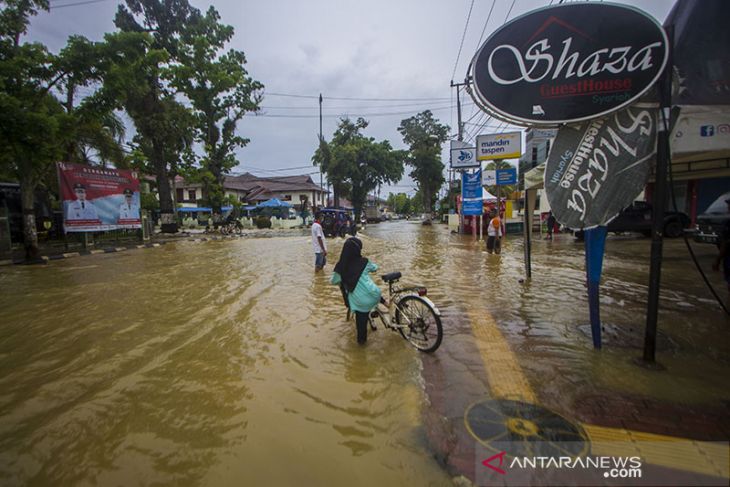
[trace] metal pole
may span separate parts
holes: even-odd
[[[461,115],[460,92],[460,87],[466,85],[466,83],[455,83],[451,80],[451,88],[456,87],[457,101],[457,117],[458,139],[459,141],[463,141],[463,125],[461,119],[462,115]],[[461,211],[459,211],[459,234],[464,234],[463,201],[463,189],[462,191],[462,204]],[[454,195],[454,208],[456,208],[456,195]],[[463,173],[459,172],[460,176],[461,177]],[[464,180],[460,179],[460,182]]]
[[[529,202],[529,190],[525,190],[524,223],[524,238],[525,266],[526,278],[531,279],[531,245],[532,223],[533,216]]]
[[[663,245],[663,226],[667,172],[667,166],[670,154],[668,129],[671,106],[671,82],[672,66],[673,26],[668,26],[667,35],[670,45],[669,59],[659,85],[660,101],[660,114],[657,126],[657,159],[654,191],[652,198],[653,213],[652,226],[652,237],[647,315],[643,356],[644,362],[652,364],[655,362],[657,324]],[[665,128],[665,119],[668,124]]]
[[[320,146],[323,141],[322,118],[322,106],[323,98],[320,92],[319,99],[319,130]],[[320,165],[320,188],[323,189],[323,170]],[[320,207],[323,206],[327,206],[322,204],[322,198],[320,197]],[[320,196],[322,195],[322,192],[320,192]]]

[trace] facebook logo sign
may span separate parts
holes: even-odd
[[[707,137],[714,136],[715,134],[715,127],[712,125],[704,125],[706,126],[701,126],[701,136],[703,137]]]

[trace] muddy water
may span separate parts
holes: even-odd
[[[55,261],[44,267],[16,267],[0,269],[0,482],[4,485],[255,485],[374,485],[449,485],[451,480],[432,456],[421,419],[426,402],[421,381],[421,357],[396,335],[379,329],[364,348],[356,346],[352,322],[346,323],[339,293],[322,274],[314,276],[310,239],[299,237],[170,243],[160,248]],[[627,356],[639,354],[635,349],[609,348],[597,355],[577,326],[588,323],[580,247],[569,241],[535,243],[534,280],[522,284],[521,240],[508,238],[502,256],[491,256],[468,237],[450,235],[444,226],[425,227],[408,221],[369,226],[362,236],[366,254],[385,271],[401,270],[405,281],[428,285],[431,298],[450,316],[466,317],[470,308],[492,312],[534,387],[546,401],[569,404],[579,393],[608,388],[622,392],[642,391],[658,397],[702,402],[727,400],[728,357],[727,320],[712,308],[700,283],[688,272],[677,247],[668,249],[660,324],[673,346],[659,357],[672,373],[652,376],[630,365]],[[602,300],[604,321],[625,328],[644,326],[648,240],[609,240]],[[330,240],[330,272],[343,240]]]

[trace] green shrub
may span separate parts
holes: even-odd
[[[271,220],[269,216],[261,215],[257,217],[256,216],[255,223],[256,227],[260,229],[267,228],[271,228],[272,225]]]

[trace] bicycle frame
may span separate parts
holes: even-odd
[[[399,288],[394,288],[394,283],[392,280],[389,284],[389,302],[387,318],[382,311],[377,308],[374,311],[380,319],[384,326],[393,329],[408,329],[412,324],[408,315],[398,304],[402,297],[410,295],[417,296],[429,304],[439,318],[441,313],[434,303],[426,296],[426,286],[411,286]],[[396,323],[393,318],[394,314],[394,309],[397,310],[405,322],[400,324]]]

